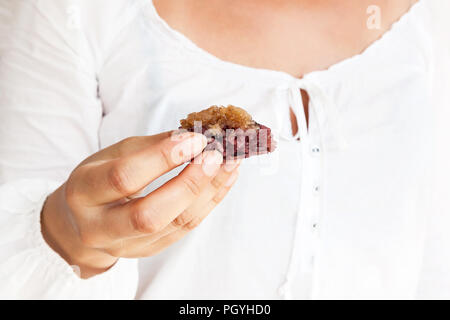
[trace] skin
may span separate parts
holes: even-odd
[[[74,170],[66,183],[48,197],[42,213],[42,230],[44,237],[51,247],[63,257],[68,263],[80,267],[82,278],[87,278],[107,270],[116,262],[119,257],[136,258],[155,255],[181,238],[199,224],[226,195],[236,180],[240,161],[229,161],[223,165],[223,155],[215,151],[201,152],[206,145],[206,138],[200,134],[188,133],[181,135],[163,133],[155,136],[133,137],[100,151],[87,159]],[[163,174],[188,161],[196,157],[179,175],[145,197],[140,197],[140,192],[151,182]]]
[[[100,151],[87,159],[73,171],[66,183],[48,197],[42,212],[42,231],[47,243],[70,264],[79,266],[83,279],[106,271],[121,257],[133,258],[151,256],[160,252],[197,227],[200,223],[226,195],[237,178],[239,162],[222,163],[222,157],[216,152],[200,153],[206,143],[203,137],[192,134],[174,139],[169,132],[154,136],[133,137]],[[221,59],[250,67],[283,71],[299,78],[312,71],[325,69],[338,62],[361,52],[382,36],[417,0],[359,0],[355,1],[325,0],[154,0],[159,15],[173,28],[181,32],[200,47]],[[140,197],[140,191],[158,177],[194,157],[196,161],[190,163],[181,174],[145,197]],[[368,17],[366,10],[369,5],[379,5],[382,19],[380,29],[367,29],[366,24]],[[304,92],[305,111],[307,111],[308,97]],[[293,133],[297,130],[293,117]]]
[[[312,71],[325,69],[338,62],[361,52],[386,32],[417,0],[254,0],[154,0],[155,6],[160,16],[173,28],[181,32],[199,46],[220,59],[252,67],[282,71],[299,78]],[[367,22],[369,15],[365,12],[371,4],[381,7],[381,29],[367,29]]]

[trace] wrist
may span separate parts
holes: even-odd
[[[107,254],[98,249],[87,247],[81,242],[69,216],[70,214],[64,200],[64,185],[48,196],[41,213],[41,227],[43,238],[52,249],[57,253],[70,265],[76,267],[80,272],[80,278],[88,278],[104,272],[113,266],[118,259]]]

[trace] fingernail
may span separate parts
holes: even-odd
[[[227,172],[231,172],[236,168],[239,166],[242,161],[241,159],[236,159],[238,160],[226,160],[226,162],[224,166],[225,171]]]
[[[203,160],[202,169],[205,174],[206,175],[211,177],[211,176],[215,175],[220,168],[221,165],[223,161],[223,155],[220,153],[216,151],[207,151],[209,152],[205,152]]]
[[[239,175],[239,171],[237,170],[235,170],[231,175],[227,181],[225,185],[226,187],[230,187],[234,184],[237,179]]]
[[[207,140],[205,136],[200,134],[187,133],[183,133],[175,139],[180,141],[173,149],[172,155],[174,163],[178,163],[187,161],[192,159],[196,155],[202,152],[207,144]]]

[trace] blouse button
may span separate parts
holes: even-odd
[[[314,147],[311,149],[312,153],[312,154],[317,155],[320,153],[320,148],[318,147]]]
[[[314,194],[318,195],[320,191],[320,187],[319,186],[315,186],[314,189]]]

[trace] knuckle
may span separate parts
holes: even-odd
[[[194,230],[196,228],[201,224],[202,220],[200,219],[194,219],[192,220],[184,226],[184,229],[190,231]]]
[[[119,248],[120,249],[112,249],[107,251],[108,254],[114,257],[119,258],[124,257],[124,254],[123,249]]]
[[[169,153],[170,148],[165,147],[167,146],[161,146],[163,147],[159,148],[160,157],[163,163],[163,164],[167,170],[173,167],[174,160],[173,162],[172,157],[172,156],[170,152]]]
[[[201,185],[199,179],[188,175],[182,179],[183,184],[187,191],[196,197],[200,195],[202,190]]]
[[[173,224],[177,227],[181,227],[189,223],[193,218],[192,214],[187,211],[184,211],[183,213],[179,215],[175,220],[174,218]]]
[[[211,181],[211,185],[212,185],[214,189],[219,190],[223,183],[223,181],[222,181],[216,177],[217,178],[215,178]]]
[[[133,192],[132,185],[130,177],[129,170],[125,164],[119,163],[111,168],[108,173],[108,182],[111,187],[117,192],[122,195],[127,195]]]
[[[214,205],[218,205],[225,197],[227,193],[226,191],[222,191],[217,194],[212,198],[212,203],[213,201]]]
[[[121,153],[122,154],[126,154],[130,149],[133,146],[138,142],[139,138],[134,136],[132,137],[128,137],[119,142],[118,146]]]
[[[68,181],[65,186],[64,191],[64,196],[66,201],[69,206],[72,206],[78,202],[79,196],[75,188],[73,183],[70,181]]]
[[[161,228],[154,217],[157,216],[150,213],[154,211],[150,208],[143,208],[142,205],[137,205],[131,216],[131,221],[134,229],[141,233],[148,233],[150,234],[155,233],[161,230]]]
[[[127,251],[125,247],[124,241],[121,241],[117,246],[111,249],[108,249],[107,252],[110,255],[117,258],[124,257],[127,255]]]
[[[67,204],[72,208],[76,206],[80,201],[82,196],[81,195],[78,190],[79,188],[76,187],[76,178],[73,172],[72,174],[69,178],[64,187],[64,197]]]

